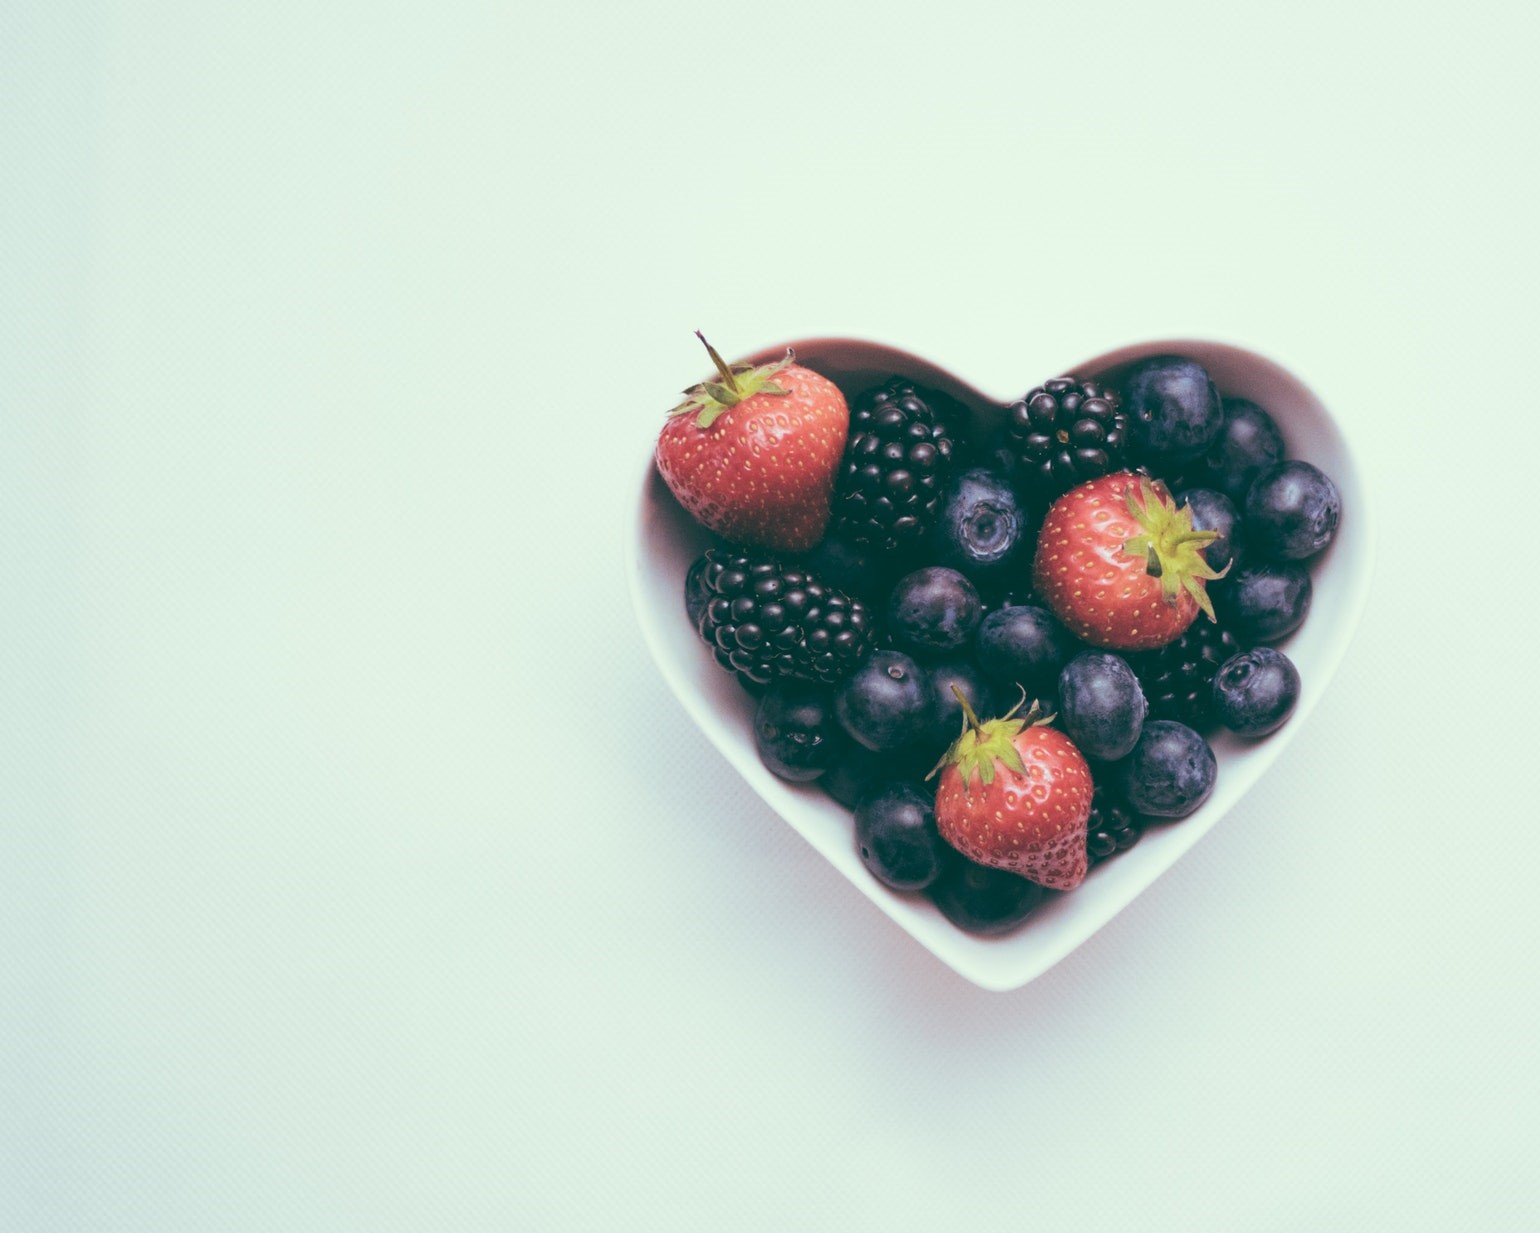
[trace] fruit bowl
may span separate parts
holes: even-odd
[[[1210,738],[1219,762],[1219,778],[1208,801],[1186,819],[1150,828],[1133,848],[1094,868],[1078,889],[1052,897],[1021,926],[1005,936],[985,937],[960,931],[924,895],[896,893],[876,880],[857,856],[850,813],[813,784],[791,784],[769,773],[757,754],[752,729],[756,700],[715,663],[684,614],[683,585],[690,563],[715,541],[672,497],[648,455],[626,552],[631,596],[642,632],[661,673],[690,716],[752,789],[900,927],[958,974],[986,989],[1007,990],[1028,983],[1079,946],[1191,848],[1261,777],[1305,724],[1343,657],[1367,598],[1373,544],[1368,492],[1346,435],[1316,393],[1279,364],[1240,347],[1209,341],[1163,340],[1126,346],[1058,371],[1114,384],[1135,361],[1159,353],[1187,354],[1204,365],[1223,394],[1251,399],[1270,410],[1284,436],[1289,456],[1309,460],[1333,477],[1342,495],[1344,513],[1336,539],[1312,565],[1314,596],[1309,619],[1280,645],[1298,667],[1304,686],[1290,722],[1264,740],[1249,742],[1220,731]],[[899,373],[956,397],[971,412],[980,437],[998,424],[1009,398],[992,398],[932,362],[888,345],[843,338],[793,340],[797,361],[837,383],[848,397]],[[756,364],[784,355],[786,343],[747,357]],[[1023,385],[1055,374],[1023,373]]]

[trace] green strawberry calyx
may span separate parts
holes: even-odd
[[[689,397],[668,412],[669,416],[695,413],[698,428],[708,428],[728,409],[757,394],[785,396],[791,392],[774,380],[775,376],[794,361],[794,352],[790,347],[783,358],[773,363],[759,366],[740,364],[728,365],[698,329],[695,333],[706,349],[719,375],[719,380],[698,383],[682,391]]]
[[[966,793],[974,776],[986,788],[995,778],[997,761],[1018,774],[1025,774],[1025,766],[1014,740],[1027,727],[1047,725],[1054,716],[1044,716],[1036,699],[1024,715],[1017,716],[1026,700],[1025,690],[1015,706],[1005,716],[981,722],[960,689],[953,684],[952,689],[963,710],[963,730],[927,777],[931,778],[950,765],[957,766]]]
[[[1184,590],[1211,621],[1217,620],[1205,586],[1198,580],[1218,580],[1230,570],[1215,571],[1206,561],[1201,550],[1219,537],[1219,532],[1193,529],[1191,510],[1185,506],[1179,508],[1164,485],[1140,477],[1138,500],[1132,483],[1124,492],[1128,510],[1143,532],[1127,540],[1122,546],[1124,554],[1144,558],[1147,574],[1160,580],[1163,601],[1170,606],[1175,606]]]

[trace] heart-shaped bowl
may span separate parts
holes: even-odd
[[[1316,393],[1278,363],[1246,349],[1213,341],[1169,340],[1126,346],[1060,371],[1115,384],[1129,365],[1149,355],[1176,352],[1205,365],[1223,395],[1249,398],[1271,412],[1285,437],[1288,456],[1313,462],[1335,480],[1343,497],[1343,518],[1333,544],[1310,564],[1314,588],[1309,618],[1281,646],[1299,668],[1303,689],[1295,713],[1278,732],[1252,743],[1221,732],[1210,737],[1220,768],[1214,791],[1202,807],[1184,820],[1152,826],[1134,847],[1095,867],[1078,889],[1051,897],[1021,926],[1005,936],[983,937],[962,932],[921,894],[898,894],[878,882],[858,859],[851,815],[816,786],[791,784],[771,775],[757,756],[752,729],[756,701],[720,668],[686,617],[682,588],[689,565],[715,540],[683,510],[661,480],[649,456],[641,481],[628,547],[628,580],[638,621],[661,673],[691,717],[754,791],[907,933],[958,973],[986,989],[1005,990],[1023,985],[1066,956],[1127,905],[1197,842],[1254,784],[1306,723],[1341,661],[1366,602],[1373,547],[1369,494],[1347,436]],[[832,379],[850,398],[894,375],[903,375],[957,397],[973,413],[976,440],[999,425],[1007,401],[984,394],[933,363],[891,346],[842,337],[792,341],[798,362]],[[759,364],[785,354],[783,343],[747,358]]]

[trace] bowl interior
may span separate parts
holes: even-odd
[[[1372,545],[1367,493],[1344,432],[1314,392],[1279,364],[1241,347],[1201,340],[1165,340],[1124,347],[1060,370],[1087,379],[1117,380],[1129,365],[1149,355],[1174,351],[1204,363],[1223,395],[1249,398],[1267,409],[1278,422],[1291,456],[1311,461],[1332,476],[1342,492],[1344,513],[1336,540],[1311,566],[1314,589],[1311,613],[1301,629],[1279,645],[1296,662],[1303,682],[1299,706],[1288,724],[1269,738],[1252,744],[1220,732],[1211,738],[1221,768],[1214,792],[1201,809],[1179,822],[1152,827],[1132,849],[1093,869],[1080,888],[1051,898],[1019,930],[1001,938],[981,938],[958,930],[922,896],[897,894],[874,880],[856,854],[850,814],[814,785],[791,785],[770,774],[758,759],[751,734],[755,701],[715,664],[684,615],[683,582],[691,562],[716,541],[677,504],[647,458],[628,547],[628,576],[638,621],[658,667],[689,714],[752,788],[899,926],[959,974],[988,989],[1007,989],[1024,984],[1068,954],[1175,862],[1250,788],[1302,727],[1336,670],[1358,621],[1367,593]],[[927,360],[893,347],[861,340],[820,338],[792,342],[797,359],[837,383],[848,398],[898,373],[953,395],[972,411],[978,433],[992,430],[1003,415],[1005,400],[988,395]],[[758,363],[785,353],[783,343],[748,358]]]

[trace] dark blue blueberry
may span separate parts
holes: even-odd
[[[1253,480],[1262,469],[1283,460],[1286,446],[1272,416],[1254,402],[1237,397],[1223,400],[1223,424],[1218,437],[1201,459],[1188,469],[1189,479],[1222,492],[1238,505],[1242,503]]]
[[[960,691],[977,717],[984,719],[992,718],[994,711],[994,699],[978,668],[967,659],[956,658],[929,665],[926,670],[933,684],[935,713],[934,735],[942,747],[937,752],[937,757],[962,734],[964,723],[964,713],[953,687]]]
[[[903,780],[878,784],[862,795],[854,811],[856,846],[864,866],[885,885],[900,891],[922,890],[933,883],[941,874],[949,849],[938,833],[934,809],[934,794]]]
[[[801,559],[801,567],[826,584],[865,601],[880,600],[891,584],[892,575],[886,571],[882,558],[871,548],[859,545],[831,532]]]
[[[956,854],[951,854],[941,875],[929,888],[929,894],[943,915],[955,925],[968,932],[987,936],[1004,934],[1021,924],[1043,900],[1047,893],[1044,887],[1012,873],[972,862]]]
[[[935,558],[940,564],[959,570],[980,586],[986,586],[1016,571],[1024,555],[1031,552],[1033,543],[1026,519],[1009,482],[1001,475],[983,468],[973,468],[956,475],[943,496],[932,535]]]
[[[708,557],[703,555],[694,561],[687,572],[684,585],[684,601],[688,618],[692,626],[698,631],[708,603],[714,593],[706,579],[706,571],[712,563]]]
[[[869,749],[880,752],[892,751],[928,737],[934,724],[934,695],[928,675],[911,657],[899,651],[880,649],[872,651],[837,691],[834,708],[841,724],[854,739]]]
[[[960,571],[940,566],[932,566],[913,571],[899,580],[891,592],[887,609],[888,627],[895,640],[903,647],[923,656],[947,655],[965,646],[973,636],[982,616],[982,602],[975,586]]]
[[[1239,736],[1256,739],[1277,730],[1291,715],[1299,699],[1301,684],[1299,673],[1290,659],[1282,652],[1270,647],[1258,647],[1230,658],[1221,667],[1213,685],[1215,714],[1221,723]]]
[[[1162,818],[1183,818],[1198,809],[1212,792],[1217,775],[1217,763],[1212,749],[1199,733],[1184,724],[1167,720],[1154,720],[1147,723],[1133,751],[1121,765],[1121,788],[1129,804],[1137,813]]]
[[[1147,712],[1146,701],[1138,681],[1128,663],[1117,655],[1100,650],[1080,653],[1065,666],[1059,677],[1059,716],[1066,734],[1087,757],[1110,762],[1128,755],[1138,741]]]
[[[1213,600],[1220,619],[1245,643],[1266,643],[1278,641],[1299,627],[1307,615],[1312,600],[1312,580],[1305,566],[1290,562],[1245,564],[1230,576],[1223,587],[1214,589]]]
[[[832,689],[796,680],[783,680],[775,683],[761,697],[756,713],[754,728],[756,747],[765,766],[778,777],[795,782],[809,782],[822,775],[833,766],[850,743],[834,715]]]
[[[1211,447],[1223,427],[1223,408],[1218,392],[1205,369],[1197,362],[1182,356],[1153,356],[1136,364],[1126,375],[1123,384],[1123,407],[1129,420],[1129,436],[1132,447],[1145,461],[1160,466],[1174,466],[1192,461]]]
[[[842,745],[842,752],[828,771],[817,780],[818,785],[832,798],[847,809],[853,810],[864,793],[878,782],[902,779],[919,784],[939,759],[939,753],[926,761],[923,754],[906,746],[894,752],[878,753],[847,739]]]
[[[1245,498],[1244,511],[1249,546],[1264,558],[1276,560],[1303,560],[1321,553],[1334,538],[1341,516],[1341,495],[1334,482],[1313,464],[1292,459],[1269,467],[1258,473]]]
[[[975,640],[975,654],[987,681],[1000,699],[1022,687],[1031,695],[1051,686],[1076,645],[1071,636],[1048,610],[1032,605],[1013,605],[992,610],[981,622]]]
[[[1177,506],[1185,506],[1190,510],[1194,530],[1218,532],[1219,538],[1204,547],[1204,561],[1216,571],[1222,571],[1240,556],[1242,544],[1242,520],[1236,507],[1226,495],[1214,489],[1190,488],[1176,495]]]

